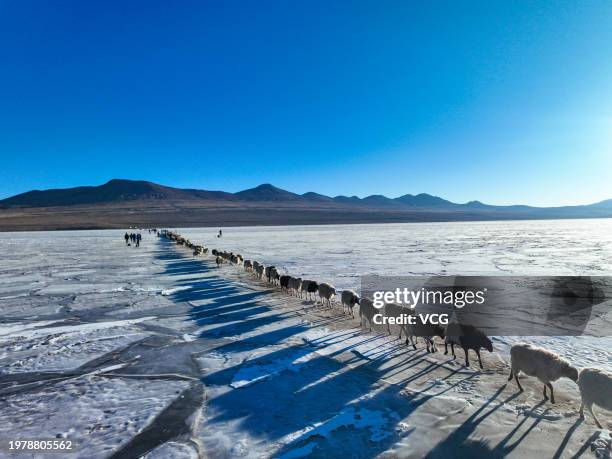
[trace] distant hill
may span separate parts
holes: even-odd
[[[186,226],[224,225],[338,223],[422,221],[444,221],[612,217],[612,199],[588,205],[543,208],[523,205],[501,206],[489,205],[477,200],[464,203],[456,203],[425,193],[390,198],[382,195],[372,195],[364,198],[343,196],[330,197],[310,191],[301,195],[266,184],[235,193],[169,187],[146,181],[114,179],[102,185],[59,189],[29,191],[0,201],[0,230],[20,229],[124,227],[127,222],[141,223],[151,226],[175,226],[180,223]]]
[[[114,179],[100,186],[86,186],[63,189],[35,190],[20,194],[0,201],[0,207],[4,208],[13,207],[47,207],[110,203],[139,200],[220,200],[233,199],[233,194],[223,192],[172,188],[146,181],[141,181]]]
[[[408,194],[404,195],[395,199],[403,204],[415,207],[440,208],[454,208],[458,206],[458,205],[449,201],[436,196],[434,196],[424,193],[422,193],[415,196]]]
[[[300,195],[275,187],[269,184],[263,184],[254,188],[245,190],[234,194],[234,197],[239,200],[250,201],[300,201],[306,199]]]

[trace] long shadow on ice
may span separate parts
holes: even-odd
[[[404,385],[411,382],[425,382],[435,371],[449,369],[446,379],[460,371],[446,368],[443,362],[433,363],[425,359],[426,355],[422,350],[409,352],[405,359],[395,355],[397,362],[391,363],[386,359],[404,347],[399,343],[386,346],[384,350],[374,348],[367,351],[365,356],[356,350],[357,346],[374,343],[379,337],[348,329],[307,340],[300,340],[299,335],[307,331],[346,319],[342,317],[318,317],[304,324],[290,303],[274,305],[279,299],[270,295],[273,290],[257,291],[219,277],[223,273],[204,260],[194,260],[181,255],[181,250],[174,249],[175,257],[165,256],[167,274],[179,276],[174,286],[190,286],[189,290],[176,291],[168,297],[175,302],[188,302],[193,306],[188,319],[203,328],[198,337],[216,345],[199,356],[203,359],[225,358],[222,368],[204,375],[201,380],[214,393],[207,401],[207,431],[215,432],[215,425],[230,425],[260,441],[272,452],[275,443],[282,448],[274,455],[281,456],[298,448],[310,448],[320,454],[323,444],[326,457],[345,456],[349,442],[352,457],[371,457],[384,451],[412,431],[397,431],[397,424],[426,402],[475,375],[471,374],[442,391],[430,394],[428,390],[439,389],[433,384],[421,393],[405,393]],[[381,384],[380,380],[417,366],[419,370],[393,384]],[[207,278],[197,279],[196,274],[205,274]],[[342,362],[331,357],[341,356]]]
[[[538,417],[523,433],[515,442],[509,443],[512,438],[528,420],[528,415],[512,429],[494,448],[489,441],[480,439],[471,438],[480,424],[499,409],[521,394],[515,393],[502,400],[497,400],[507,385],[503,385],[481,406],[446,438],[427,454],[426,458],[446,458],[450,457],[467,458],[477,457],[498,458],[504,457],[517,447],[538,424],[542,418]],[[532,408],[532,412],[542,406],[544,400]]]
[[[561,457],[564,450],[574,433],[583,421],[579,416],[575,422],[570,428],[567,432],[558,448],[553,457],[553,459],[557,459]]]

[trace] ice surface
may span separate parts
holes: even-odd
[[[144,456],[143,459],[199,459],[200,457],[196,448],[192,445],[175,442],[167,442],[154,449],[154,450]]]
[[[605,431],[601,430],[598,434],[596,439],[592,442],[591,446],[591,450],[594,452],[597,459],[608,459],[612,458],[612,439],[610,435],[610,431]]]
[[[128,441],[154,419],[157,414],[172,401],[175,396],[187,386],[186,382],[107,379],[103,379],[92,375],[56,384],[51,384],[36,392],[29,392],[9,397],[0,404],[3,421],[0,425],[0,438],[46,439],[69,438],[78,445],[78,457],[103,457]]]
[[[248,359],[245,363],[234,376],[230,385],[232,388],[242,388],[263,380],[277,375],[286,370],[299,371],[300,367],[312,357],[312,351],[309,349],[299,349],[291,352],[287,355],[279,357],[267,362],[262,358],[267,352],[258,352],[253,354],[250,358],[258,360],[255,364],[250,364]]]
[[[298,435],[292,433],[289,445],[317,436],[325,438],[329,436],[335,431],[343,427],[353,427],[357,429],[362,429],[367,428],[370,432],[370,441],[380,441],[392,434],[392,429],[384,429],[390,421],[398,419],[398,415],[393,412],[372,411],[365,409],[356,409],[352,407],[348,407],[332,418],[324,422],[319,423],[306,429]]]
[[[103,355],[117,348],[121,348],[148,336],[133,325],[149,320],[155,317],[145,317],[140,319],[100,322],[76,325],[60,325],[57,321],[35,322],[33,324],[4,326],[0,336],[0,343],[2,350],[0,361],[6,363],[0,373],[9,373],[39,371],[64,370],[74,369],[92,359]]]
[[[494,354],[484,353],[485,370],[464,367],[462,359],[410,349],[392,335],[363,332],[357,321],[342,315],[339,308],[324,310],[307,301],[289,297],[226,264],[218,269],[210,256],[193,258],[191,251],[146,234],[141,248],[125,247],[121,231],[82,231],[78,232],[4,233],[0,246],[4,257],[0,278],[0,438],[27,437],[71,438],[79,444],[79,457],[108,457],[118,452],[151,458],[366,457],[571,457],[577,453],[609,458],[609,437],[597,430],[591,418],[578,422],[579,395],[575,384],[567,379],[555,382],[556,405],[542,402],[541,384],[531,378],[521,379],[526,391],[519,394],[513,381],[507,384],[509,347],[519,340],[534,342],[560,353],[579,367],[594,366],[612,370],[611,338],[593,339],[584,337],[494,338]],[[422,224],[226,229],[221,239],[210,229],[180,230],[195,242],[235,251],[294,273],[336,283],[339,289],[357,286],[361,274],[612,274],[612,226],[609,220],[585,221]],[[610,426],[610,415],[602,410],[597,413],[606,427]]]
[[[359,276],[366,275],[512,275],[612,275],[612,219],[594,219],[590,220],[561,220],[502,222],[471,222],[305,226],[277,227],[241,227],[224,229],[223,238],[217,238],[213,229],[184,228],[177,231],[192,240],[221,249],[240,253],[246,258],[255,259],[267,265],[274,265],[304,278],[326,279],[341,289],[348,288],[359,289]]]

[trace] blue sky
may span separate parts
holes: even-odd
[[[0,198],[32,189],[98,184],[113,178],[145,179],[173,186],[236,191],[267,182],[297,192],[315,191],[331,195],[431,193],[459,202],[477,199],[490,203],[548,205],[588,203],[612,197],[612,1],[509,2],[325,1],[156,2],[0,1]]]

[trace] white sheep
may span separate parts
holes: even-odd
[[[331,302],[333,297],[336,293],[335,287],[333,285],[323,282],[318,284],[318,292],[321,299],[321,305],[324,306],[326,301],[330,309],[332,305]]]
[[[612,412],[612,374],[593,368],[583,368],[580,373],[577,382],[582,398],[580,409],[580,417],[584,420],[584,407],[586,407],[593,417],[598,427],[602,428],[601,424],[595,415],[592,408],[593,404]]]
[[[248,272],[251,271],[253,271],[253,263],[251,260],[247,259],[243,261],[243,264],[244,270]]]
[[[354,291],[350,290],[343,290],[341,294],[341,300],[343,308],[343,314],[346,307],[353,318],[354,317],[354,313],[353,309],[355,305],[360,303],[360,299],[358,295]]]
[[[576,382],[578,379],[578,370],[574,367],[565,359],[556,354],[545,349],[536,347],[529,344],[517,344],[511,347],[511,370],[508,382],[514,377],[521,393],[523,390],[518,378],[518,373],[522,371],[527,375],[535,377],[544,384],[544,398],[548,400],[546,388],[549,387],[551,394],[551,402],[555,404],[553,387],[551,383],[562,377],[566,377]]]

